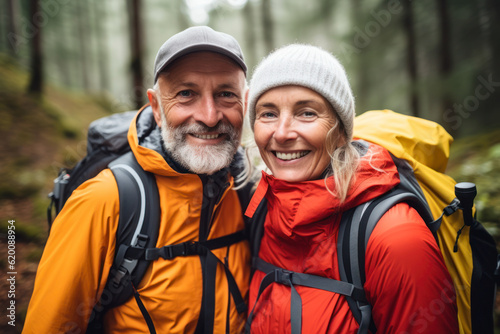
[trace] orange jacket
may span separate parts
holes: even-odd
[[[118,190],[112,171],[105,169],[96,177],[86,182],[74,192],[53,224],[38,270],[23,333],[84,333],[94,304],[98,301],[106,282],[115,254],[115,233],[117,229],[119,210]],[[129,130],[128,138],[134,154],[144,169],[155,174],[160,195],[161,221],[157,247],[198,240],[201,215],[204,191],[200,176],[189,173],[179,173],[172,169],[161,154],[158,127],[144,140],[140,124],[154,122],[150,108],[146,108],[138,113]],[[165,260],[161,258],[151,263],[137,289],[158,333],[192,333],[196,329],[202,298],[202,269],[199,255]],[[231,189],[233,178],[228,176],[229,183],[220,188],[222,197],[209,214],[212,218],[208,240],[244,229],[244,223],[237,193]],[[105,316],[104,322],[107,333],[148,333],[148,328],[136,302],[133,297],[122,305],[108,311]],[[248,291],[250,253],[248,243],[244,241],[212,252],[223,261],[227,256],[229,267],[245,299]],[[225,333],[228,296],[227,279],[220,264],[217,269],[214,333]],[[240,332],[245,319],[238,314],[231,298],[230,327],[232,333]]]
[[[415,210],[402,202],[390,209],[377,224],[367,244],[365,269],[366,275],[365,291],[372,308],[372,317],[379,333],[458,333],[457,311],[453,284],[438,247],[430,231]],[[276,179],[265,173],[250,203],[247,215],[251,216],[265,195],[268,211],[259,253],[261,259],[276,266],[296,272],[311,274],[339,280],[337,252],[337,240],[341,213],[383,194],[399,183],[397,170],[387,151],[375,145],[371,145],[368,159],[363,160],[357,174],[357,178],[351,189],[345,202],[341,204],[327,191],[324,180],[291,183]],[[295,286],[302,300],[302,333],[356,333],[359,326],[353,316],[345,298],[339,294],[302,286]],[[290,310],[291,294],[289,286],[272,283],[255,302],[264,273],[257,270],[251,280],[249,310],[255,306],[251,333],[291,333]]]

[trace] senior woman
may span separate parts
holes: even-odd
[[[252,278],[250,290],[250,314],[246,330],[255,333],[357,333],[359,326],[351,311],[344,295],[298,284],[281,284],[267,274],[263,268],[282,268],[289,271],[340,280],[337,255],[337,239],[342,213],[387,192],[399,183],[397,170],[388,152],[382,148],[373,144],[364,149],[353,140],[354,100],[346,74],[341,64],[328,52],[310,45],[293,44],[277,50],[264,59],[255,70],[251,81],[248,105],[250,122],[260,154],[271,174],[264,172],[246,213],[250,218],[265,198],[267,205],[267,213],[257,261],[259,264]],[[372,326],[380,333],[458,333],[458,325],[454,290],[439,249],[431,233],[415,210],[404,202],[390,209],[382,218],[374,229],[366,250],[366,282],[364,286],[367,301],[372,307]],[[442,299],[445,306],[437,309],[434,304]]]

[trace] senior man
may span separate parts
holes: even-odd
[[[238,151],[244,117],[246,94],[246,67],[240,47],[233,37],[206,27],[193,27],[170,37],[159,50],[154,65],[154,87],[147,92],[150,103],[139,111],[129,130],[129,143],[136,160],[144,170],[155,175],[160,204],[160,223],[156,247],[186,243],[204,242],[235,234],[244,229],[240,199],[233,186],[240,175],[232,167],[241,157]],[[115,238],[120,213],[117,184],[111,171],[107,169],[75,190],[54,223],[40,263],[23,333],[82,333],[96,330],[88,329],[89,319],[93,318],[91,328],[95,328],[94,307],[103,294],[117,247]],[[102,317],[100,329],[107,333],[206,333],[241,332],[245,320],[240,303],[247,294],[249,275],[249,249],[247,241],[239,239],[191,254],[152,261],[139,284],[133,286],[135,298],[131,297],[122,304],[107,310]]]

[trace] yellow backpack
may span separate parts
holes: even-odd
[[[456,182],[445,173],[453,138],[437,123],[419,118],[399,114],[389,110],[376,110],[367,112],[355,118],[354,137],[377,144],[385,148],[396,158],[405,160],[411,167],[414,175],[424,195],[434,220],[442,217],[441,224],[437,232],[438,242],[448,270],[453,278],[457,299],[460,333],[493,333],[493,313],[495,294],[495,284],[494,273],[497,263],[497,252],[494,240],[479,222],[472,218],[476,211],[472,207],[472,202],[475,195],[475,186],[470,188],[474,184],[465,184],[465,188],[460,189],[463,184],[459,184],[458,189],[467,192],[461,204],[456,198],[455,190]],[[467,195],[470,202],[469,213],[466,205]]]

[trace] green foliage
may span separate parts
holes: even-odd
[[[37,225],[16,220],[15,225],[15,230],[16,242],[34,242],[40,244],[44,242],[47,236],[45,230]],[[9,224],[7,219],[0,221],[0,234],[7,234]]]
[[[451,159],[448,168],[448,173],[458,182],[472,182],[476,184],[478,192],[475,202],[477,210],[477,216],[479,220],[497,231],[500,227],[500,130],[491,132],[476,136],[464,138],[457,141],[452,145]]]
[[[24,205],[10,205],[16,210],[25,210],[25,212],[14,212],[12,217],[17,219],[21,214],[23,222],[33,219],[35,226],[45,226],[45,213],[48,202],[47,194],[51,191],[52,183],[60,167],[70,167],[86,153],[86,133],[89,123],[93,120],[108,114],[115,109],[105,109],[112,104],[108,98],[81,95],[47,86],[45,95],[37,98],[24,93],[29,77],[12,58],[0,54],[0,130],[3,134],[2,148],[0,154],[0,216],[10,215],[3,209],[8,201],[23,201]],[[39,232],[20,225],[22,235],[29,239]]]
[[[31,249],[27,255],[26,254],[26,259],[28,262],[35,263],[39,263],[40,260],[43,253],[43,248],[39,247],[38,247]]]

